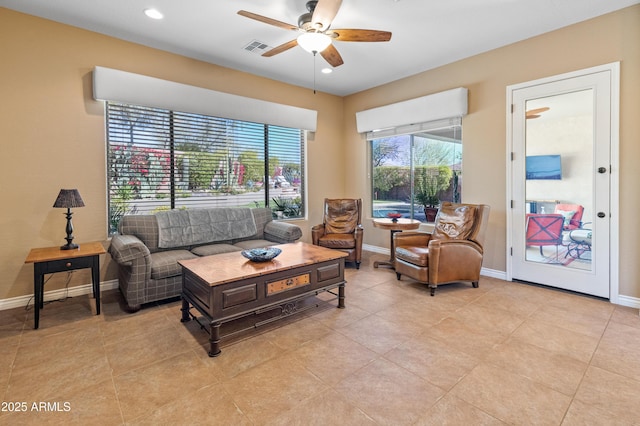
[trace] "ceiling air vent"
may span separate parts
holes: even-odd
[[[257,40],[253,40],[243,48],[245,50],[249,52],[258,54],[260,55],[271,48],[268,45]]]

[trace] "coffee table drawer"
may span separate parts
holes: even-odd
[[[299,275],[279,280],[267,283],[267,295],[277,294],[281,292],[286,291],[309,284],[310,282],[310,274],[308,273]]]
[[[324,283],[322,282],[338,279],[342,279],[343,273],[341,269],[341,263],[337,262],[323,266],[317,268],[317,279],[318,283]]]
[[[223,303],[223,308],[227,308],[250,302],[257,300],[257,285],[255,283],[232,289],[222,291]]]

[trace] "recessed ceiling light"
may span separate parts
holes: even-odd
[[[320,71],[325,74],[329,74],[332,73],[333,70],[330,68],[324,68]]]
[[[156,9],[148,8],[150,9],[145,9],[144,12],[146,16],[152,19],[157,19],[155,20],[163,19],[163,17],[164,17],[162,13]]]

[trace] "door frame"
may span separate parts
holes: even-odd
[[[620,106],[620,62],[611,63],[516,84],[507,86],[506,91],[506,208],[507,216],[506,249],[506,281],[512,281],[513,267],[512,247],[513,243],[513,226],[511,213],[513,196],[513,165],[512,161],[513,145],[513,119],[512,108],[514,91],[529,87],[606,71],[610,71],[611,81],[610,92],[611,96],[610,147],[610,227],[609,231],[610,239],[609,266],[610,303],[618,304],[619,298],[619,187],[620,180],[619,165],[619,128]]]

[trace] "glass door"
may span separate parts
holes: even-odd
[[[511,210],[512,236],[512,278],[561,288],[602,297],[609,297],[609,238],[610,214],[609,198],[610,164],[610,85],[608,72],[602,72],[535,85],[513,91],[512,137],[513,141],[512,184],[513,206]]]

